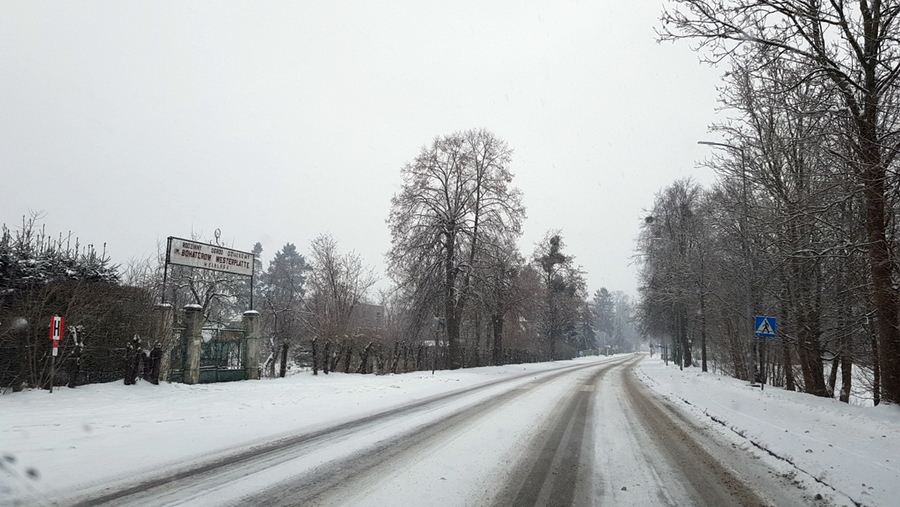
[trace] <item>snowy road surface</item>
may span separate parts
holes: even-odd
[[[248,443],[225,445],[234,435],[230,426],[247,426],[248,419],[208,421],[201,432],[189,433],[204,452],[176,460],[187,443],[172,435],[173,453],[147,451],[148,460],[158,462],[152,469],[121,461],[137,471],[134,475],[101,470],[115,457],[103,447],[116,445],[113,432],[102,438],[78,443],[95,447],[72,451],[71,459],[96,458],[96,481],[61,480],[55,490],[33,486],[30,492],[20,490],[9,504],[86,505],[319,505],[414,506],[649,505],[815,505],[808,494],[721,438],[693,425],[668,403],[646,389],[632,371],[643,356],[621,356],[598,361],[549,363],[491,377],[458,375],[458,389],[419,390],[400,398],[390,392],[397,384],[369,392],[365,399],[381,399],[382,411],[359,402],[357,408],[336,412],[344,418],[305,416],[298,429],[278,432]],[[203,447],[215,442],[216,433],[226,437],[218,450]],[[58,448],[54,455],[66,471],[66,453]],[[170,426],[172,431],[197,425],[188,420],[184,426]],[[132,446],[125,451],[140,454],[141,448]],[[315,407],[315,400],[309,399],[302,406]],[[247,403],[238,394],[233,404]],[[327,411],[327,399],[318,408]]]

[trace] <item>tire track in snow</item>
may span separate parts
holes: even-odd
[[[451,435],[457,434],[480,419],[489,417],[496,411],[537,389],[575,371],[600,367],[602,373],[623,361],[617,360],[611,362],[582,365],[557,371],[516,388],[491,397],[411,431],[398,434],[392,438],[374,445],[349,461],[342,461],[311,474],[293,479],[290,483],[270,490],[271,495],[267,500],[255,495],[252,499],[255,505],[262,507],[271,507],[289,505],[316,506],[325,505],[341,505],[344,493],[364,489],[368,483],[377,482],[379,477],[393,471],[410,457],[426,453],[429,448]],[[572,466],[572,459],[564,460],[567,466]],[[584,434],[584,420],[579,431]],[[579,463],[576,455],[574,465]]]
[[[247,475],[247,469],[255,472],[290,461],[307,449],[325,445],[359,432],[428,411],[505,384],[513,385],[527,377],[538,377],[529,386],[533,388],[573,371],[598,366],[597,362],[586,365],[568,366],[544,372],[530,372],[431,397],[392,409],[325,428],[279,439],[265,444],[239,450],[211,460],[185,467],[128,485],[121,485],[91,494],[84,494],[66,504],[75,507],[110,505],[154,505],[177,504],[184,500],[196,499],[205,490],[224,486],[236,478]],[[378,445],[365,451],[350,463],[341,461],[320,467],[313,472],[312,481],[306,481],[301,477],[296,481],[316,484],[315,490],[298,495],[311,499],[346,480],[361,468],[354,464],[369,463],[385,459],[385,451],[397,454],[427,440],[424,435],[437,435],[446,428],[491,410],[491,403],[499,405],[498,401],[508,401],[527,391],[511,387],[509,391],[476,404],[468,415],[463,411],[454,415],[456,423],[442,419],[412,431],[403,433],[389,441],[390,445]],[[296,496],[289,502],[296,505]],[[423,438],[415,436],[421,430]]]
[[[697,441],[693,431],[685,428],[686,421],[670,405],[656,401],[640,386],[636,377],[630,370],[625,377],[625,388],[627,397],[657,449],[669,460],[693,493],[693,505],[723,506],[762,506],[768,504],[732,470],[711,454]]]
[[[707,445],[701,445],[695,428],[669,405],[656,400],[638,384],[632,369],[643,359],[637,358],[595,372],[580,384],[580,388],[560,403],[549,427],[528,446],[527,454],[494,502],[494,507],[600,505],[665,505],[756,506],[771,505],[756,491],[766,491],[765,486],[773,484],[773,478],[739,460],[724,460],[719,450],[712,454]],[[604,447],[592,453],[595,442],[609,442],[603,432],[614,434],[624,428],[629,432],[631,447],[613,446],[622,455],[611,455],[612,449]],[[798,490],[795,497],[788,491],[789,505],[806,504]],[[778,491],[778,500],[785,500],[784,492]],[[750,474],[755,477],[753,484],[746,482]],[[630,482],[627,478],[630,474],[636,474]]]
[[[621,366],[623,362],[619,361],[597,371],[579,385],[579,389],[563,400],[554,411],[557,415],[553,420],[548,430],[529,446],[531,450],[529,455],[520,465],[495,503],[495,507],[526,507],[550,505],[555,506],[590,504],[590,482],[592,471],[592,460],[589,452],[594,425],[592,419],[593,408],[596,386],[603,376],[616,366]],[[636,360],[630,360],[627,364],[633,364]]]

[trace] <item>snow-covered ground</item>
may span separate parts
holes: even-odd
[[[307,372],[281,379],[190,386],[177,384],[123,386],[122,382],[58,389],[52,393],[37,391],[0,395],[0,505],[64,504],[72,493],[134,479],[177,464],[212,458],[227,449],[246,448],[298,431],[323,428],[451,391],[529,372],[536,374],[568,364],[607,361],[611,358],[582,358],[575,361],[382,376],[333,374],[314,377]],[[664,366],[655,358],[647,358],[637,370],[637,377],[692,416],[803,485],[819,490],[833,488],[836,502],[878,506],[897,505],[900,493],[900,407],[860,407],[773,388],[762,391],[738,380]]]
[[[681,371],[675,365],[665,366],[656,358],[645,360],[637,370],[639,378],[659,393],[705,424],[732,439],[742,447],[765,460],[778,470],[791,475],[804,484],[823,484],[858,505],[887,506],[900,505],[900,406],[864,407],[846,404],[838,401],[770,387],[760,389],[740,380],[702,372],[696,369]]]

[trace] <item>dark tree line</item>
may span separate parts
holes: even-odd
[[[680,209],[659,198],[639,245],[645,262],[642,314],[646,326],[708,330],[718,367],[750,380],[768,373],[785,386],[824,396],[833,395],[839,368],[842,376],[841,400],[849,400],[852,365],[860,366],[874,401],[900,402],[900,296],[898,292],[897,223],[900,189],[896,161],[900,140],[897,135],[900,43],[895,36],[900,5],[895,1],[828,2],[737,0],[679,0],[663,17],[662,38],[696,40],[704,60],[730,64],[720,102],[734,113],[732,119],[712,128],[725,139],[707,162],[721,174],[720,182]],[[780,317],[779,339],[764,344],[753,339],[749,321],[753,313]],[[661,289],[662,277],[677,277],[679,288]],[[675,245],[688,236],[697,246],[680,251]],[[691,309],[678,318],[680,305],[690,303]],[[702,295],[702,325],[696,318]],[[678,182],[673,187],[692,187],[691,182]],[[666,247],[655,246],[653,238],[660,238]],[[684,343],[683,332],[675,340]]]
[[[0,238],[0,389],[18,390],[24,387],[47,387],[51,380],[51,362],[55,363],[53,383],[57,385],[67,384],[72,387],[79,384],[114,380],[124,375],[127,348],[134,334],[144,332],[150,325],[146,310],[152,303],[149,293],[140,289],[120,286],[116,267],[103,252],[99,252],[90,245],[84,246],[71,236],[49,237],[38,224],[39,216],[24,218],[22,225],[14,231],[3,226]],[[65,316],[68,331],[60,344],[58,357],[52,360],[52,345],[49,339],[49,318],[55,315]]]

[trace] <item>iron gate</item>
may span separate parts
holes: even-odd
[[[247,376],[246,370],[243,366],[243,356],[245,352],[245,332],[241,329],[237,329],[217,327],[205,327],[202,331],[202,340],[200,346],[200,358],[199,383],[209,383],[246,380]],[[188,345],[186,337],[182,339],[181,346],[173,349],[171,355],[171,363],[170,382],[184,382],[184,365],[187,354],[186,349]],[[177,335],[183,335],[183,329],[175,329]]]
[[[200,373],[200,383],[207,383],[246,380],[246,371],[243,366],[244,330],[212,328],[204,330],[201,346]],[[210,338],[206,340],[208,332]]]

